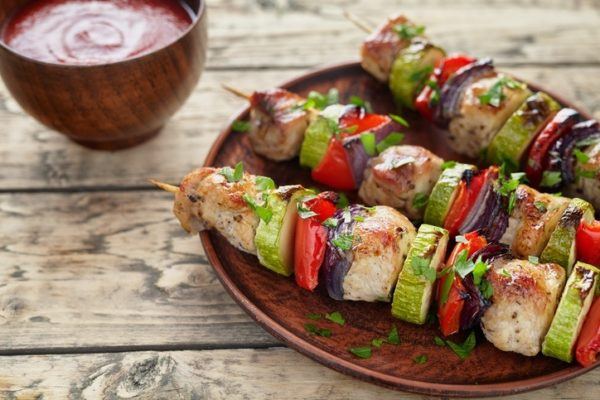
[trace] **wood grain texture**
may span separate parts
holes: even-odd
[[[224,291],[206,260],[197,237],[186,237],[171,213],[172,199],[165,193],[134,192],[130,193],[0,195],[0,323],[0,353],[69,351],[69,348],[191,348],[255,346],[278,345],[277,341],[252,322]]]
[[[245,0],[222,0],[211,2],[211,45],[209,51],[209,68],[265,68],[299,66],[307,67],[358,57],[357,45],[365,35],[342,16],[342,10],[346,9],[377,24],[391,13],[401,12],[427,26],[427,32],[439,44],[453,51],[466,51],[473,55],[493,57],[500,65],[562,64],[595,63],[600,61],[600,34],[596,28],[600,20],[598,1],[530,0],[461,1],[429,0],[384,0],[362,1],[334,0],[325,2],[318,0],[298,0],[294,1],[276,0],[249,1]],[[250,12],[254,18],[246,18]]]
[[[300,69],[281,70],[223,71],[208,71],[189,101],[177,115],[168,123],[164,131],[156,138],[135,148],[114,153],[96,152],[74,145],[61,135],[49,130],[23,114],[15,102],[0,85],[0,161],[0,189],[7,191],[18,189],[80,188],[101,187],[148,187],[147,178],[155,178],[170,182],[177,182],[188,172],[202,163],[212,143],[233,113],[245,106],[244,102],[224,92],[219,85],[223,82],[248,90],[273,86],[302,73]],[[600,75],[600,67],[547,68],[543,67],[516,67],[506,69],[518,76],[552,89],[577,105],[593,112],[596,117],[600,117],[600,80],[593,78]]]
[[[75,399],[200,399],[223,400],[253,399],[272,400],[284,399],[295,400],[362,400],[367,399],[390,400],[404,399],[409,400],[426,399],[426,396],[400,393],[361,382],[323,367],[288,349],[279,348],[275,349],[260,349],[126,353],[5,357],[0,364],[0,397],[17,400],[70,398]],[[585,400],[597,400],[599,393],[600,369],[568,382],[532,393],[506,397],[507,400],[532,400],[537,399],[556,400],[569,398]]]

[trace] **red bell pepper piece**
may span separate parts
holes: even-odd
[[[322,160],[313,170],[311,174],[312,179],[320,183],[325,184],[337,190],[352,190],[356,189],[356,185],[348,157],[342,143],[342,139],[347,137],[357,135],[375,129],[383,124],[390,122],[390,118],[385,115],[372,114],[364,113],[363,109],[356,107],[351,110],[340,117],[339,124],[341,132],[335,137],[331,139],[326,153]]]
[[[295,277],[297,284],[301,287],[308,290],[313,291],[318,284],[318,277],[319,271],[324,259],[327,239],[327,228],[322,225],[323,222],[334,214],[336,210],[336,206],[331,200],[327,198],[327,191],[320,194],[316,197],[305,202],[304,206],[318,215],[306,218],[298,218],[295,230],[295,242],[294,255]]]
[[[342,131],[340,135],[341,138],[351,136],[375,129],[380,126],[389,122],[392,119],[386,115],[364,113],[364,110],[359,107],[355,107],[349,112],[347,112],[340,117],[339,122],[339,126]],[[348,132],[344,132],[344,130],[349,130]]]
[[[462,310],[464,306],[464,288],[461,277],[455,273],[452,269],[448,274],[441,277],[438,281],[437,291],[438,311],[438,318],[442,335],[447,336],[456,333],[460,330],[460,318]],[[452,267],[463,250],[467,250],[468,257],[472,256],[475,252],[487,245],[487,240],[476,232],[472,232],[464,235],[466,243],[457,243],[448,259],[446,263],[446,267]],[[448,294],[448,298],[442,303],[442,291],[449,278],[453,280]]]
[[[576,346],[575,355],[577,360],[582,366],[586,367],[591,365],[595,362],[600,351],[600,296],[596,297],[588,314],[585,320]]]
[[[354,190],[356,185],[346,152],[343,147],[341,139],[333,138],[330,142],[326,153],[320,163],[312,170],[311,175],[312,179],[318,182],[329,186],[337,190]]]
[[[470,211],[473,207],[476,200],[486,180],[492,178],[494,175],[495,167],[491,167],[475,175],[468,184],[462,179],[459,185],[459,191],[455,200],[444,222],[444,228],[447,229],[452,236],[456,235],[460,227]]]
[[[536,137],[530,149],[525,168],[525,172],[529,181],[535,186],[539,185],[542,179],[543,171],[547,169],[549,160],[548,153],[553,144],[560,138],[567,134],[571,129],[579,120],[579,114],[574,110],[566,108],[560,110],[542,130]]]
[[[429,81],[434,84],[426,84],[415,100],[415,108],[423,117],[429,120],[433,119],[432,99],[437,90],[443,86],[449,78],[457,72],[461,68],[474,62],[476,59],[463,55],[453,55],[442,60],[439,65],[429,77]]]
[[[588,224],[582,221],[579,226],[576,235],[576,243],[577,259],[595,266],[600,266],[600,221],[595,221],[590,224]]]

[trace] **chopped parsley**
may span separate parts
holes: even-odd
[[[440,301],[443,306],[448,300],[449,295],[454,279],[455,275],[455,271],[451,268],[449,271],[450,276],[446,277],[443,283],[441,290],[440,297]]]
[[[361,134],[360,139],[364,148],[366,153],[370,156],[372,157],[376,155],[377,150],[376,137],[374,133],[370,132],[366,132]]]
[[[545,203],[540,201],[536,201],[533,203],[537,210],[542,213],[546,213],[547,211],[547,207]]]
[[[370,347],[356,347],[354,348],[350,348],[349,351],[351,353],[355,356],[359,358],[366,359],[370,358],[372,355],[372,351]]]
[[[425,26],[421,25],[415,25],[405,23],[401,24],[397,24],[393,27],[393,31],[403,40],[409,40],[415,37],[424,35],[425,30]]]
[[[422,193],[417,193],[414,198],[412,204],[414,208],[418,209],[422,209],[427,205],[429,198],[428,194]]]
[[[358,215],[353,217],[353,220],[357,222],[364,222],[365,220],[366,219],[362,216]]]
[[[251,127],[251,123],[247,121],[235,120],[237,121],[234,121],[231,127],[231,129],[235,132],[241,133],[249,131]]]
[[[504,267],[499,274],[505,277],[509,277],[510,279],[511,275]]]
[[[503,91],[504,87],[511,89],[523,89],[525,85],[507,76],[503,76],[495,82],[485,94],[479,96],[480,103],[484,105],[489,105],[498,108],[502,102],[506,97]]]
[[[333,244],[341,250],[346,251],[348,251],[352,249],[353,238],[354,239],[353,235],[347,234],[341,234],[332,240]]]
[[[574,149],[573,153],[577,160],[581,163],[586,163],[589,161],[590,157],[584,152],[576,148],[577,149]]]
[[[371,113],[373,112],[372,106],[371,106],[370,102],[364,100],[360,97],[354,95],[350,97],[349,103],[356,106],[364,108],[366,112]]]
[[[562,180],[561,172],[557,171],[544,171],[543,174],[542,179],[540,183],[540,186],[545,187],[553,187],[560,184]]]
[[[371,343],[373,347],[380,348],[386,341],[386,340],[382,338],[374,338]]]
[[[387,149],[400,143],[404,140],[405,135],[403,133],[397,132],[392,132],[386,137],[376,145],[377,152],[380,153],[384,152]]]
[[[391,344],[396,345],[400,344],[400,339],[396,325],[394,324],[391,329],[388,335],[387,342]]]
[[[592,170],[586,170],[579,168],[576,171],[576,177],[578,178],[582,178],[593,179],[598,175],[598,171]]]
[[[446,346],[446,344],[445,340],[444,340],[438,336],[435,336],[434,339],[434,343],[438,346],[442,347]]]
[[[325,315],[325,318],[337,324],[342,326],[345,324],[345,320],[341,313],[337,311],[331,313],[329,313]]]
[[[519,184],[526,180],[526,175],[522,172],[511,173],[509,178],[506,178],[504,171],[506,167],[504,163],[501,168],[501,172],[499,176],[499,187],[498,191],[502,196],[506,196],[509,198],[508,203],[508,213],[511,214],[513,210],[516,203],[516,189],[518,188]]]
[[[434,282],[436,278],[436,270],[430,266],[430,260],[420,257],[414,257],[412,260],[411,266],[415,274],[415,275],[424,277],[428,282]]]
[[[318,215],[318,214],[310,209],[306,204],[306,200],[302,199],[302,200],[297,202],[297,210],[299,217],[303,219],[307,219]]]
[[[413,357],[413,361],[417,364],[423,364],[427,362],[428,360],[427,356],[425,355],[420,355],[414,358]]]
[[[481,257],[480,257],[475,264],[473,268],[473,280],[476,285],[481,285],[483,282],[483,277],[488,270],[490,266],[486,263],[482,261]]]
[[[221,168],[218,173],[226,178],[229,183],[239,182],[243,177],[244,171],[244,167],[242,162],[238,162],[234,169],[228,166]]]
[[[334,218],[328,218],[328,219],[324,221],[322,225],[328,228],[333,228],[337,227],[338,223],[338,220]]]
[[[257,176],[256,179],[256,186],[257,190],[262,191],[272,190],[276,188],[275,182],[271,178],[263,176]]]
[[[258,204],[254,198],[249,195],[245,193],[242,197],[243,199],[259,218],[268,224],[272,217],[272,211],[268,208]]]
[[[446,343],[454,352],[461,360],[467,359],[476,345],[476,339],[474,331],[471,332],[463,344],[459,344],[449,340],[446,341]]]
[[[348,198],[345,193],[341,192],[338,195],[338,199],[336,203],[336,207],[339,209],[343,209],[347,207],[349,205],[349,201]]]
[[[331,337],[332,333],[330,329],[325,328],[321,328],[312,323],[308,323],[304,325],[304,327],[306,331],[313,335],[324,337]]]
[[[331,88],[327,94],[322,94],[316,91],[312,91],[308,94],[307,99],[303,102],[298,105],[305,110],[311,109],[315,109],[322,110],[328,106],[339,102],[339,91],[335,88]]]
[[[308,313],[310,314],[306,314],[306,318],[313,320],[317,320],[321,319],[322,315],[318,313]]]
[[[529,256],[528,259],[529,262],[533,264],[539,264],[539,257],[535,256]]]
[[[452,160],[450,160],[442,163],[441,168],[442,170],[451,169],[449,168],[454,168],[457,164],[457,162]]]
[[[408,127],[410,126],[408,122],[402,117],[400,115],[394,114],[389,114],[390,118],[397,123],[403,126]]]
[[[465,236],[461,235],[457,235],[455,238],[456,243],[468,243],[468,241]]]
[[[478,286],[481,293],[484,298],[487,299],[491,298],[493,295],[493,287],[489,281],[485,279],[484,278]]]
[[[411,73],[410,77],[409,75],[409,80],[416,83],[423,82],[426,78],[430,76],[434,69],[433,65],[428,65]]]

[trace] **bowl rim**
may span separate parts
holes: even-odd
[[[194,18],[188,27],[176,38],[164,45],[148,53],[144,53],[118,61],[114,61],[97,64],[73,64],[53,62],[43,61],[23,55],[12,48],[2,40],[2,32],[7,21],[19,7],[8,13],[4,20],[0,21],[0,48],[12,55],[26,62],[46,67],[51,67],[65,69],[73,69],[86,70],[111,66],[117,66],[126,65],[130,63],[137,62],[145,58],[150,57],[174,45],[187,36],[193,30],[197,27],[201,20],[205,19],[207,9],[206,0],[199,0],[198,13],[194,13]]]
[[[327,367],[354,378],[391,389],[420,394],[448,397],[491,397],[517,394],[544,388],[578,377],[600,366],[600,360],[589,367],[582,367],[575,364],[566,364],[565,368],[549,374],[529,378],[503,382],[480,384],[451,384],[427,382],[392,376],[360,365],[338,357],[292,333],[260,308],[239,288],[225,268],[213,244],[210,232],[201,232],[199,236],[207,257],[217,276],[227,292],[244,311],[267,332],[294,350]],[[275,87],[289,88],[311,77],[349,69],[361,68],[360,62],[352,61],[332,64],[310,69],[305,73],[283,82]],[[237,111],[230,119],[213,143],[203,163],[203,167],[212,167],[227,138],[232,134],[231,125],[235,121],[246,116],[251,108],[247,105]],[[561,96],[556,96],[553,92],[525,80],[528,85],[536,90],[543,91],[554,97],[562,104],[573,105]],[[586,118],[591,118],[591,112],[578,106],[576,109]]]

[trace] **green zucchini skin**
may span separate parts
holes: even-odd
[[[444,226],[444,222],[449,211],[455,199],[457,193],[457,189],[464,172],[468,170],[475,170],[475,166],[471,165],[458,163],[452,167],[445,169],[440,176],[431,193],[428,202],[424,215],[424,223],[436,226]]]
[[[409,46],[402,50],[393,63],[389,81],[389,85],[392,93],[398,105],[414,110],[414,101],[419,91],[424,85],[437,62],[445,56],[444,50],[428,42],[419,39],[415,41]]]
[[[567,274],[571,273],[572,268],[576,261],[576,234],[579,223],[583,220],[589,223],[594,220],[594,208],[590,203],[578,198],[574,198],[570,202],[560,219],[547,244],[540,256],[541,263],[555,263],[560,265],[566,270]]]
[[[314,168],[320,163],[327,151],[331,138],[335,135],[339,119],[345,110],[345,106],[338,104],[334,104],[326,108],[317,114],[313,114],[312,120],[307,128],[301,147],[299,157],[300,165],[303,167]]]
[[[525,101],[511,116],[492,140],[486,151],[486,159],[489,164],[498,165],[505,164],[507,172],[515,172],[521,169],[521,162],[526,151],[540,130],[545,126],[548,121],[561,107],[559,103],[546,93],[542,92],[538,92],[528,97]]]
[[[573,350],[581,329],[584,320],[590,308],[599,281],[600,270],[591,265],[579,262],[575,266],[568,280],[553,320],[544,341],[542,345],[542,353],[547,356],[553,357],[569,363],[573,361]]]
[[[401,272],[400,272],[394,293],[392,307],[392,315],[402,320],[416,324],[424,324],[430,307],[435,279],[431,281],[416,272],[413,266],[417,259],[427,260],[429,267],[437,272],[445,256],[449,235],[445,229],[426,224],[421,224],[416,237],[409,250]]]
[[[260,263],[267,268],[279,274],[286,276],[291,276],[294,270],[293,261],[293,249],[295,226],[298,217],[297,212],[297,203],[300,198],[313,193],[299,185],[283,186],[269,193],[267,197],[265,206],[272,211],[272,216],[268,223],[263,220],[260,221],[255,236],[255,243],[257,250],[257,255]]]

